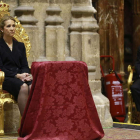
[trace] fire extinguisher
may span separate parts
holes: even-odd
[[[126,113],[125,114],[125,109],[124,98],[122,84],[122,79],[121,75],[116,73],[114,69],[115,68],[115,64],[114,59],[112,56],[108,55],[103,55],[99,57],[103,58],[108,57],[112,58],[113,64],[113,68],[109,70],[109,74],[105,75],[104,74],[102,67],[100,66],[101,67],[101,71],[102,75],[104,88],[106,97],[109,99],[110,103],[110,112],[112,117],[114,121],[124,122]]]

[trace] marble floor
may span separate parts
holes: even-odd
[[[140,130],[129,129],[119,128],[112,128],[108,129],[104,129],[105,134],[104,138],[101,139],[103,140],[140,140]]]
[[[104,138],[101,139],[103,140],[140,140],[140,130],[129,129],[119,128],[111,128],[107,129],[104,129],[105,134]],[[18,135],[16,134],[8,134],[4,136],[0,136],[0,140],[17,140]]]

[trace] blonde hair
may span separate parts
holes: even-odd
[[[5,15],[0,19],[0,28],[3,29],[4,29],[5,23],[5,21],[9,20],[13,20],[15,23],[15,19],[11,16]]]

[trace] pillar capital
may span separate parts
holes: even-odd
[[[96,11],[94,7],[88,6],[73,6],[71,10],[72,16],[70,30],[73,31],[89,31],[94,32],[92,31],[96,32],[98,29],[98,27],[97,22],[93,16],[94,13],[96,13]]]
[[[19,20],[23,25],[25,24],[26,26],[26,24],[30,25],[34,25],[39,21],[33,16],[34,12],[34,8],[30,6],[20,6],[15,9],[15,13]]]
[[[55,4],[51,4],[47,9],[46,11],[47,13],[47,18],[45,20],[46,25],[60,25],[64,22],[60,15],[61,11],[60,7]]]

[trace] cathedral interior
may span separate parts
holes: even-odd
[[[102,126],[105,132],[105,136],[102,140],[131,139],[140,139],[140,137],[137,137],[139,132],[134,130],[140,129],[139,122],[140,124],[140,119],[134,120],[137,118],[132,114],[132,122],[128,123],[128,106],[129,102],[127,93],[128,89],[127,81],[129,76],[128,65],[134,66],[136,59],[137,49],[140,45],[139,37],[140,37],[140,0],[15,0],[2,0],[0,6],[0,18],[3,13],[3,5],[7,8],[4,4],[8,4],[10,9],[9,14],[17,17],[23,27],[28,35],[31,46],[29,53],[28,62],[30,67],[32,66],[32,62],[37,61],[85,61],[88,67],[89,84],[92,94]],[[122,83],[126,114],[124,122],[113,122],[110,112],[109,105],[109,100],[102,94],[102,90],[100,63],[103,68],[104,74],[107,75],[113,64],[110,58],[100,58],[101,55],[108,55],[114,57],[115,68],[115,72],[122,76],[123,84]],[[19,111],[16,103],[6,103],[4,105],[4,128],[1,129],[4,130],[5,136],[0,136],[0,139],[6,140],[11,139],[15,140],[18,136],[17,131],[20,124],[19,122],[20,118]],[[128,135],[132,129],[134,131],[132,135]],[[4,100],[0,97],[0,101]],[[0,129],[0,133],[4,133]],[[136,113],[132,111],[130,113]],[[0,114],[0,120],[2,117]],[[124,132],[124,135],[121,133]]]

